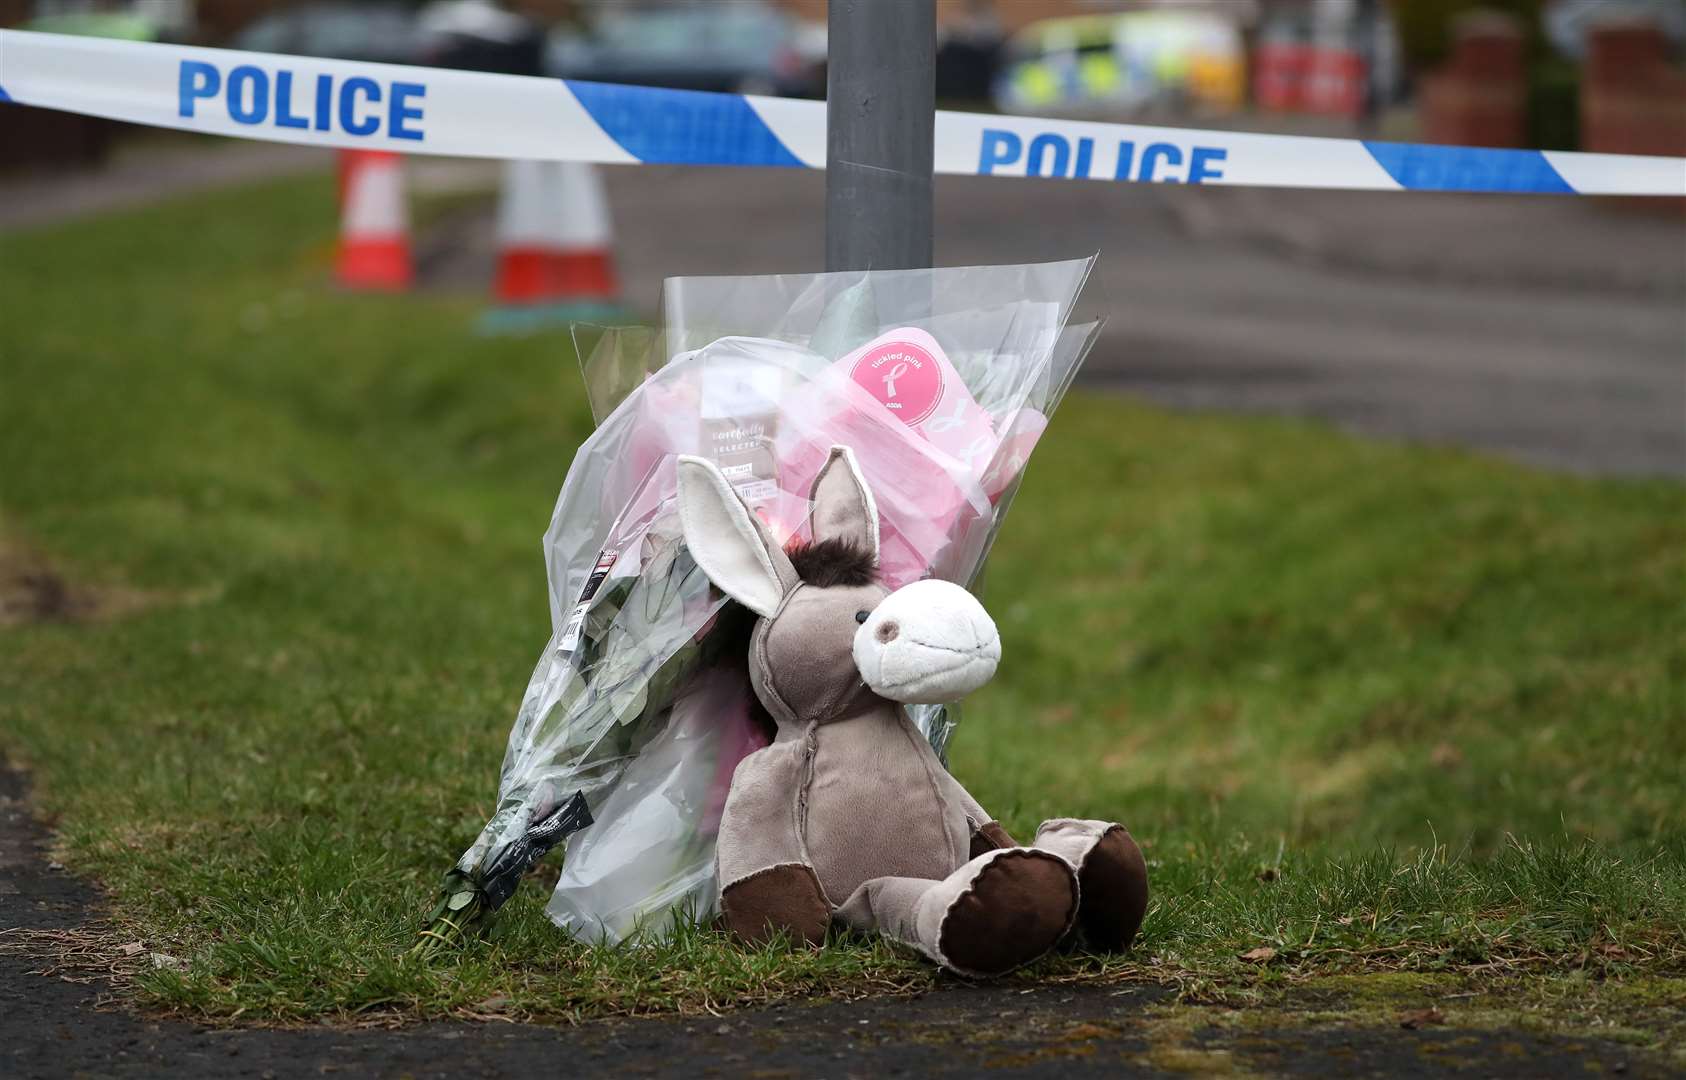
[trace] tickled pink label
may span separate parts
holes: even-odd
[[[839,369],[910,427],[946,453],[980,473],[987,464],[998,443],[989,415],[977,404],[940,345],[927,331],[914,327],[901,327],[887,332],[836,362]]]
[[[914,342],[903,339],[874,342],[856,361],[851,371],[851,377],[909,426],[918,425],[934,412],[943,395],[944,381],[941,365],[929,350]]]

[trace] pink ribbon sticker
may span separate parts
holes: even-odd
[[[899,419],[948,454],[962,461],[979,476],[990,461],[999,441],[987,413],[976,402],[937,341],[926,331],[911,326],[890,330],[837,362],[839,367],[849,372],[850,378]]]
[[[855,361],[850,376],[900,419],[911,426],[917,425],[931,415],[943,395],[944,378],[941,366],[929,350],[916,342],[904,339],[880,339],[868,347]]]

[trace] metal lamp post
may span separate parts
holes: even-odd
[[[935,99],[935,0],[830,0],[828,11],[826,222],[826,270],[927,268],[933,262],[933,142]]]

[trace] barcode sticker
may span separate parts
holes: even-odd
[[[568,653],[578,648],[583,632],[583,626],[591,601],[617,559],[619,553],[612,549],[604,549],[600,554],[593,571],[581,591],[580,597],[565,627],[560,646],[561,652]]]
[[[576,609],[566,627],[561,644],[562,652],[571,652],[578,647],[586,611],[586,605],[580,605]]]
[[[750,480],[746,482],[737,482],[732,485],[744,501],[752,507],[773,500],[779,492],[776,482],[771,480]]]

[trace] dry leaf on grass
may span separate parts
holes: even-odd
[[[1400,1018],[1400,1027],[1409,1030],[1415,1030],[1422,1027],[1441,1024],[1445,1023],[1445,1016],[1438,1008],[1430,1007],[1426,1009],[1416,1010],[1402,1014]]]
[[[1268,946],[1261,946],[1240,954],[1240,959],[1256,963],[1267,963],[1277,955],[1277,950]]]

